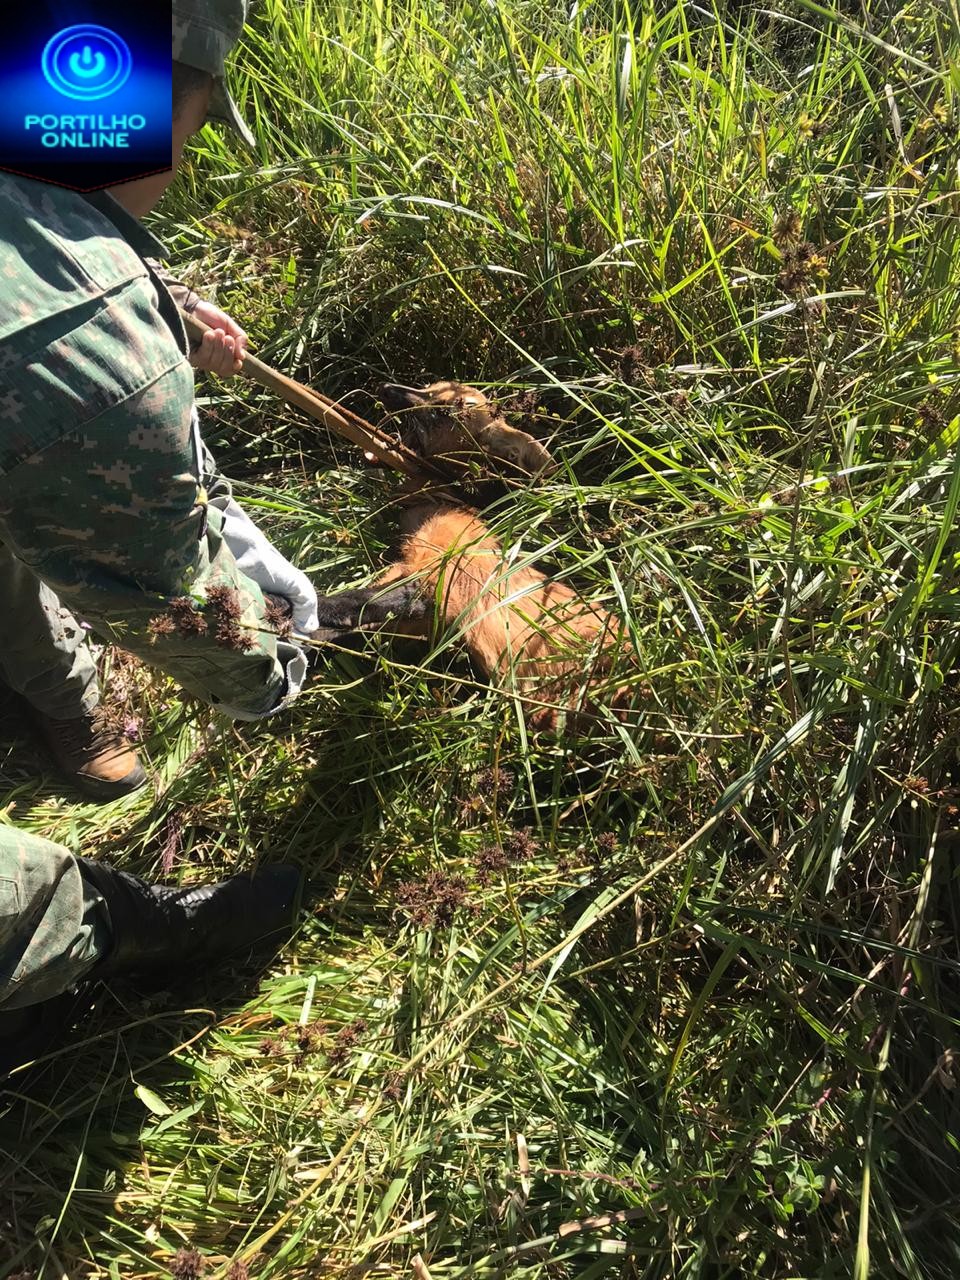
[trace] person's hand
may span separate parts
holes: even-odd
[[[213,330],[204,334],[199,344],[189,357],[191,365],[195,368],[227,378],[240,371],[247,346],[247,336],[244,330],[229,316],[213,304],[201,299],[192,310],[192,315]]]

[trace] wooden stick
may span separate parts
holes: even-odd
[[[624,1223],[649,1215],[650,1209],[638,1207],[594,1216],[561,1224],[558,1229],[558,1236],[562,1239],[574,1234],[597,1230],[613,1225]]]
[[[439,468],[418,457],[414,452],[379,428],[373,426],[351,411],[337,405],[326,397],[276,370],[247,352],[244,356],[241,372],[334,432],[371,454],[384,464],[418,480],[429,478],[450,480]],[[182,317],[188,336],[199,341],[210,327],[181,310]]]

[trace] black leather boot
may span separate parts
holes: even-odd
[[[296,868],[283,865],[264,868],[250,875],[239,875],[217,884],[178,888],[150,884],[130,874],[80,858],[79,867],[84,880],[104,898],[113,941],[107,954],[84,976],[78,992],[69,992],[26,1008],[0,1013],[0,1077],[53,1049],[76,1020],[89,1012],[91,981],[118,975],[157,974],[174,976],[219,958],[253,949],[257,944],[277,946],[291,934],[302,876]]]
[[[107,907],[113,940],[111,949],[87,976],[92,979],[151,971],[176,972],[211,960],[250,949],[259,943],[280,943],[291,933],[302,874],[296,868],[284,865],[263,868],[251,874],[241,874],[216,884],[178,888],[149,884],[134,876],[102,864],[79,859],[82,878],[100,893]]]

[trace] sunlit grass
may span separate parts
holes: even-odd
[[[451,644],[431,655],[382,642],[338,656],[289,717],[260,727],[211,725],[160,682],[128,676],[125,694],[146,722],[161,794],[99,813],[38,791],[26,766],[11,819],[150,873],[214,876],[263,857],[309,868],[317,898],[296,939],[255,991],[220,974],[173,998],[110,992],[84,1035],[2,1118],[1,1275],[166,1276],[179,1249],[201,1251],[208,1275],[406,1277],[418,1252],[435,1278],[955,1276],[960,1258],[954,1050],[957,1040],[956,760],[958,219],[956,101],[960,22],[953,5],[750,6],[417,2],[354,5],[266,0],[242,54],[238,96],[258,135],[254,157],[208,130],[158,220],[186,275],[242,318],[267,359],[372,414],[379,380],[451,376],[488,387],[562,462],[551,482],[501,501],[488,515],[503,540],[624,614],[646,671],[629,724],[576,753],[523,735],[512,700],[480,684]],[[208,436],[244,498],[324,590],[369,581],[395,536],[394,482],[248,384],[201,387]]]

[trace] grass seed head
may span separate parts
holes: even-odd
[[[239,626],[228,617],[218,617],[215,623],[214,636],[217,644],[221,647],[243,652],[252,648],[255,643],[253,636],[243,628]]]
[[[182,636],[201,635],[207,632],[207,622],[194,601],[189,596],[181,596],[171,600],[168,609],[169,613],[173,619],[177,630]]]
[[[512,425],[536,435],[538,428],[542,429],[542,419],[547,415],[538,391],[528,390],[516,394],[503,402],[500,408]]]
[[[243,607],[238,593],[235,588],[224,585],[216,585],[207,590],[207,608],[212,612],[214,624],[214,637],[218,646],[239,651],[246,651],[253,647],[255,642],[250,632],[241,626],[239,622],[243,614]]]
[[[795,250],[802,240],[802,220],[798,211],[792,207],[788,206],[777,213],[773,221],[772,236],[775,245],[782,251]]]
[[[919,427],[931,436],[938,436],[947,424],[947,416],[941,403],[935,399],[928,398],[919,405],[917,412]]]
[[[198,1280],[202,1274],[205,1266],[205,1261],[201,1254],[195,1249],[180,1248],[174,1257],[170,1265],[170,1273],[174,1280]]]
[[[277,599],[266,599],[265,604],[265,619],[267,623],[279,637],[285,638],[291,634],[293,627],[292,617],[289,609]]]
[[[337,1034],[328,1055],[331,1064],[340,1065],[345,1061],[351,1051],[356,1048],[362,1035],[366,1033],[368,1025],[365,1019],[359,1018],[352,1023],[342,1028]]]
[[[501,873],[508,867],[507,859],[503,850],[498,845],[492,844],[480,849],[474,860],[478,875],[478,881],[482,887],[489,884],[494,875]]]
[[[512,771],[500,767],[482,769],[477,775],[474,784],[478,795],[486,798],[490,798],[512,790],[517,779]]]
[[[829,271],[829,262],[826,253],[820,250],[811,241],[801,241],[795,248],[784,254],[783,265],[777,277],[777,283],[785,293],[802,294],[818,279],[826,276]]]
[[[320,1023],[315,1022],[307,1025],[297,1025],[292,1031],[297,1044],[298,1052],[296,1060],[298,1065],[302,1065],[306,1058],[317,1050],[323,1028]]]
[[[631,345],[621,351],[618,358],[619,376],[624,383],[631,385],[646,384],[650,379],[650,366],[646,357],[647,353],[639,345]]]
[[[603,859],[611,857],[616,851],[618,843],[616,836],[611,832],[604,832],[598,836],[596,844],[597,853]]]
[[[449,876],[443,871],[432,871],[421,880],[405,881],[398,886],[397,895],[399,903],[407,913],[412,923],[419,928],[449,927],[458,908],[467,904],[467,884],[462,876]]]
[[[405,1091],[407,1079],[405,1073],[399,1070],[395,1070],[388,1073],[384,1080],[382,1094],[384,1098],[396,1102],[401,1100]]]
[[[510,831],[503,842],[503,849],[507,859],[511,863],[515,864],[528,861],[535,856],[539,848],[537,841],[533,839],[528,829]]]
[[[152,641],[162,636],[170,635],[176,632],[177,626],[175,619],[167,614],[159,614],[148,621],[147,629]]]
[[[216,585],[209,588],[206,594],[207,604],[219,615],[236,622],[242,617],[243,609],[236,589],[223,585]]]

